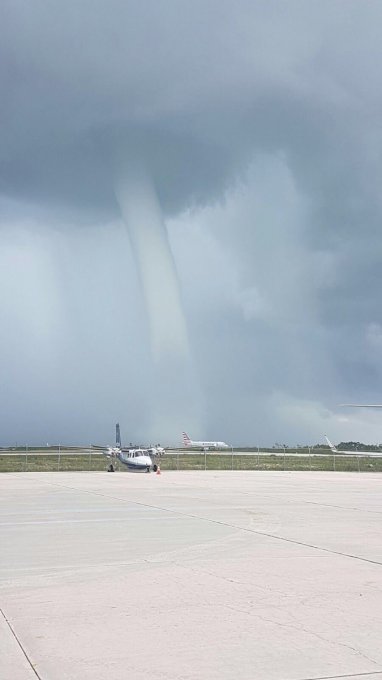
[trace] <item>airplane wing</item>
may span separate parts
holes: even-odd
[[[136,451],[138,450],[143,452],[147,452],[148,450],[147,448],[139,446],[133,446],[129,447],[123,447],[119,450],[121,450],[121,452],[128,453],[132,451]]]
[[[340,406],[347,407],[370,408],[382,408],[382,404],[340,404]]]

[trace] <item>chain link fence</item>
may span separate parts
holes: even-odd
[[[182,450],[169,452],[152,462],[159,463],[162,470],[242,470],[315,471],[368,472],[382,472],[382,455],[350,454],[336,454],[324,449],[289,449],[282,451],[266,450],[262,449],[247,451],[232,450],[228,452],[202,452],[186,453]],[[110,461],[103,455],[97,452],[69,452],[59,447],[55,450],[36,450],[26,447],[23,451],[19,449],[0,452],[0,472],[66,471],[105,471]],[[128,469],[122,464],[117,462],[117,469],[124,472]]]
[[[224,454],[207,452],[202,454],[186,454],[180,453],[168,454],[160,461],[161,469],[166,470],[241,470],[322,471],[374,472],[382,472],[382,454],[377,456],[375,454],[370,456],[353,454],[336,454],[325,452],[304,452],[300,450],[292,452],[288,450],[288,452],[271,452],[246,453],[238,451],[233,451],[229,454]]]

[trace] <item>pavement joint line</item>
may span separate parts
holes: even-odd
[[[13,636],[21,650],[29,665],[32,671],[38,679],[38,680],[42,680],[42,677],[41,677],[32,663],[28,655],[16,633],[12,625],[6,616],[2,608],[0,608],[0,612]]]
[[[76,524],[107,523],[111,521],[109,516],[105,518],[89,519],[84,519],[42,520],[30,520],[15,522],[0,522],[0,527],[5,527],[43,525],[66,524]],[[137,522],[139,518],[135,517],[122,517],[118,518],[113,518],[113,522]],[[150,520],[156,520],[155,516],[151,517],[145,517],[145,521]]]
[[[46,482],[49,485],[68,489],[75,492],[80,492],[129,503],[152,509],[156,509],[161,511],[180,515],[181,516],[195,519],[234,529],[255,535],[264,536],[275,540],[305,547],[335,555],[352,559],[380,566],[382,566],[382,562],[359,556],[318,546],[293,539],[280,536],[273,534],[231,524],[230,523],[199,516],[192,514],[159,506],[123,498],[112,496],[95,491],[88,490],[50,482]]]
[[[344,677],[345,679],[354,677],[355,678],[366,677],[366,678],[374,675],[378,675],[382,674],[382,671],[369,671],[371,672],[352,673],[348,673],[339,675],[331,676],[318,676],[320,677],[315,676],[307,678],[301,680],[339,680]]]
[[[374,514],[382,514],[382,511],[374,510],[370,510],[366,509],[347,506],[341,506],[332,504],[324,503],[320,503],[312,501],[303,501],[307,504],[309,504],[316,505],[322,507],[326,507],[344,510],[350,510],[360,512],[364,512]]]

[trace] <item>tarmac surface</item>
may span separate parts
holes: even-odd
[[[111,474],[100,472],[20,473],[0,475],[0,680],[301,680],[333,679],[382,680],[382,474],[369,473],[184,471],[155,474]]]

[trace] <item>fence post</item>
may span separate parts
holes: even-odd
[[[206,472],[207,466],[207,452],[205,448],[204,455],[204,469]]]
[[[259,446],[257,446],[257,468],[259,468]]]
[[[60,470],[60,462],[61,456],[60,443],[58,446],[58,463],[57,468],[59,472]]]
[[[28,471],[28,446],[26,443],[25,448],[25,471]]]
[[[91,472],[92,466],[92,452],[90,449],[89,456],[89,469]]]
[[[359,456],[357,455],[358,472],[360,472],[360,467]]]
[[[336,456],[334,452],[333,455],[333,470],[336,471]]]
[[[285,472],[286,465],[285,450],[285,446],[283,446],[284,453],[283,458],[283,468]]]
[[[311,448],[309,445],[309,469],[311,472]]]
[[[231,447],[231,472],[234,468],[233,461],[233,447]]]
[[[177,471],[179,471],[179,449],[177,452]]]

